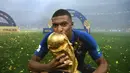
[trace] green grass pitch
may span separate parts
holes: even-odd
[[[41,40],[44,36],[45,35],[41,32],[20,32],[16,33],[0,33],[0,73],[29,73],[27,66],[29,58],[30,60],[31,58],[31,57],[36,49],[37,49],[39,44]],[[91,35],[95,38],[101,49],[105,57],[109,64],[109,73],[130,73],[130,33],[122,33],[112,32],[114,33],[106,32],[92,32]],[[85,58],[85,62],[94,65],[92,66],[96,66],[95,62],[91,60],[91,58],[86,53],[87,57]],[[42,63],[46,63],[50,61],[52,58],[51,54],[50,53],[43,59]]]

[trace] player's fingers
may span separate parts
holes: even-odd
[[[71,64],[72,66],[72,61],[68,60],[66,61],[60,65],[57,66],[57,68],[62,68]]]
[[[63,62],[69,59],[69,58],[70,57],[66,56],[62,58],[61,58],[59,62],[61,63],[65,63]]]
[[[59,55],[55,58],[58,62],[60,59],[61,58],[65,56],[65,55],[66,54],[61,54]]]
[[[64,61],[65,64],[72,65],[72,61],[71,60],[68,60]]]
[[[57,71],[68,72],[66,73],[71,73],[71,71],[69,70],[58,69]]]

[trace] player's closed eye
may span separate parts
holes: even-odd
[[[68,23],[64,22],[60,24],[61,26],[65,27],[67,24]]]
[[[57,27],[59,25],[57,24],[53,24],[52,27]]]

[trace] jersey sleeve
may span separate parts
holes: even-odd
[[[49,33],[44,36],[46,37],[44,37],[39,45],[38,49],[36,50],[34,54],[42,59],[48,52],[47,43],[47,39],[50,34],[51,33]]]
[[[98,45],[93,37],[89,34],[85,32],[84,32],[80,34],[84,43],[88,48],[87,48],[89,53],[93,60],[96,60],[102,56],[102,53]]]

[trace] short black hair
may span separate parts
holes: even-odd
[[[60,9],[58,10],[53,14],[52,19],[54,17],[66,15],[69,16],[70,19],[72,19],[71,15],[67,10],[63,9]]]

